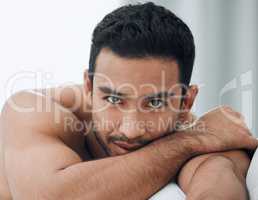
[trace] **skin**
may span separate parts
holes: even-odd
[[[87,71],[84,76],[84,84],[63,88],[57,88],[20,92],[12,96],[5,105],[1,117],[1,125],[0,194],[1,199],[103,199],[107,197],[114,199],[147,199],[170,181],[178,178],[179,185],[187,194],[189,199],[197,199],[211,197],[217,198],[211,191],[216,191],[227,194],[224,199],[235,199],[246,196],[245,183],[245,175],[249,164],[249,160],[244,152],[238,149],[255,149],[258,144],[257,140],[250,136],[239,114],[228,107],[223,107],[224,114],[220,108],[209,112],[199,119],[196,128],[205,123],[205,128],[200,130],[188,129],[179,131],[175,129],[175,122],[182,123],[191,120],[190,110],[198,91],[195,85],[190,86],[180,108],[181,98],[174,98],[181,95],[181,89],[175,86],[178,82],[179,75],[178,66],[175,61],[158,58],[134,59],[121,58],[107,49],[103,49],[98,56],[96,66],[96,75],[92,84],[88,78]],[[168,91],[172,86],[174,95],[165,99],[173,106],[154,109],[150,99],[145,97],[161,91]],[[105,96],[111,96],[104,87],[111,86],[103,76],[111,80],[113,89],[119,90],[120,93],[126,94],[120,104],[115,105],[110,103]],[[229,190],[222,187],[214,187],[218,184],[216,179],[222,171],[228,172],[227,183],[231,183]],[[37,108],[40,101],[42,110],[26,112],[14,109],[9,102],[15,102],[19,107],[28,108]],[[215,165],[218,166],[216,173],[210,174],[205,173]],[[126,123],[143,122],[143,126],[127,126]],[[111,126],[96,126],[102,122],[109,121],[113,122]],[[233,123],[227,116],[237,117],[241,123]],[[162,72],[166,74],[163,89],[160,81]],[[159,126],[159,119],[169,123],[165,126]],[[148,87],[139,87],[145,84],[155,85],[155,89]],[[94,130],[86,123],[95,122]],[[209,185],[202,182],[204,178],[210,180]],[[149,121],[153,123],[150,128],[145,124]],[[120,87],[126,83],[134,87]],[[83,146],[85,136],[87,149]],[[81,123],[85,128],[78,128]],[[222,180],[220,184],[226,184]]]

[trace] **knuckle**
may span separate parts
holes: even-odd
[[[232,114],[243,122],[244,122],[244,117],[240,112],[234,111],[233,110]]]
[[[238,118],[242,118],[244,116],[239,112],[235,111],[234,113],[238,116],[240,117]]]
[[[235,112],[230,106],[226,105],[223,105],[219,107],[218,110],[222,115],[228,114],[232,115],[231,114]]]
[[[233,111],[233,110],[230,106],[226,105],[222,105],[221,108],[222,109],[226,111]]]

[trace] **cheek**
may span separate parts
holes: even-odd
[[[120,114],[113,109],[111,108],[107,108],[103,110],[92,114],[93,118],[94,124],[99,132],[106,134],[109,134],[114,131],[115,128],[119,126],[120,116]]]
[[[150,138],[154,139],[158,138],[162,136],[166,133],[168,132],[172,132],[174,129],[175,123],[177,119],[177,114],[172,112],[167,112],[163,113],[159,113],[150,115],[146,118],[146,130],[149,135]]]

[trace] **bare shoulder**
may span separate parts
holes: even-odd
[[[48,98],[50,98],[54,101],[73,112],[78,118],[86,120],[90,117],[90,111],[91,109],[88,103],[86,98],[87,94],[85,94],[84,88],[82,84],[78,84],[76,85],[68,85],[51,88],[33,90],[36,92],[40,92],[38,93],[42,94]]]
[[[75,128],[74,124],[80,123],[79,119],[72,111],[50,96],[45,95],[44,92],[35,91],[22,91],[14,94],[7,100],[1,112],[1,135],[2,151],[5,156],[0,160],[0,165],[4,166],[4,171],[0,169],[0,199],[4,196],[9,197],[3,199],[9,199],[11,190],[13,196],[20,195],[29,195],[33,186],[39,186],[36,193],[41,192],[38,189],[43,188],[49,188],[49,183],[56,179],[55,173],[59,170],[86,160],[86,152],[84,146],[84,132]],[[72,126],[67,127],[67,119]],[[34,196],[29,199],[36,199]],[[5,179],[8,179],[8,185]],[[28,176],[29,180],[30,184],[28,184]]]
[[[1,114],[2,120],[2,127],[4,134],[8,133],[8,137],[13,138],[17,141],[17,145],[22,145],[22,138],[26,138],[26,143],[34,139],[33,134],[40,134],[47,135],[50,137],[57,138],[61,139],[63,143],[75,151],[79,154],[83,155],[84,147],[84,129],[78,129],[78,126],[81,122],[75,114],[68,108],[63,105],[59,102],[53,99],[53,96],[48,96],[44,94],[44,92],[41,93],[37,91],[21,91],[11,96],[6,102],[3,109]],[[51,91],[55,90],[54,88],[50,89]],[[12,141],[13,145],[15,143]]]

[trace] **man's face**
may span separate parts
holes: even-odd
[[[182,85],[179,84],[179,68],[177,62],[173,60],[167,60],[159,58],[123,58],[115,54],[110,49],[102,49],[96,60],[96,69],[94,75],[94,80],[91,91],[92,93],[92,120],[94,123],[96,136],[108,154],[112,156],[124,154],[139,148],[173,131],[180,115],[180,102],[182,98]]]

